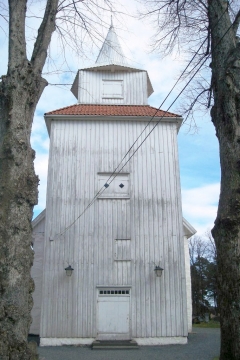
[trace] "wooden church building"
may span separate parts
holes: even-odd
[[[182,211],[177,142],[177,134],[183,120],[179,115],[162,111],[148,105],[148,99],[153,90],[147,71],[129,65],[123,53],[112,24],[94,66],[79,70],[72,87],[72,92],[78,100],[77,104],[47,113],[45,118],[50,138],[50,146],[46,208],[33,222],[35,259],[32,273],[36,286],[32,314],[33,320],[30,332],[41,336],[41,345],[90,344],[95,340],[113,340],[132,339],[141,345],[186,343],[188,332],[191,326],[191,290],[187,238],[196,232],[182,216]],[[146,137],[152,129],[150,136]]]

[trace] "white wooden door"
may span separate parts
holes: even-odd
[[[103,289],[105,290],[98,290],[97,315],[97,338],[100,340],[117,340],[130,339],[130,321],[129,317],[130,305],[130,290]]]

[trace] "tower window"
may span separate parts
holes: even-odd
[[[103,98],[123,98],[123,81],[121,80],[103,80]]]
[[[111,177],[112,173],[98,173],[98,188],[100,189],[104,187],[105,187],[105,190],[100,192],[102,193],[97,197],[100,198],[104,198],[123,199],[127,199],[130,197],[129,190],[129,174],[127,173],[123,173],[115,175]]]

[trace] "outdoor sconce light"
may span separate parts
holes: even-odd
[[[74,269],[70,266],[72,265],[69,265],[66,269],[65,267],[66,274],[67,276],[71,276]]]
[[[161,277],[162,275],[162,273],[164,269],[159,266],[155,266],[154,272],[155,271],[157,277]]]

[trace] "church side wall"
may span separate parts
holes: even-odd
[[[113,73],[109,71],[91,71],[83,70],[79,72],[79,89],[78,102],[84,104],[106,104],[143,105],[147,105],[147,73],[143,71],[130,72],[122,71],[117,71]],[[103,98],[103,80],[122,80],[123,84],[123,96],[120,98],[107,98]]]
[[[37,226],[33,231],[33,238],[34,260],[33,265],[31,269],[31,277],[34,279],[35,289],[33,293],[33,307],[31,313],[32,321],[29,332],[31,334],[40,335],[40,322],[41,314],[42,292],[43,265],[44,243],[44,235],[45,219],[39,224]]]
[[[62,121],[52,122],[46,217],[46,230],[43,297],[42,307],[41,338],[91,338],[97,336],[97,296],[98,286],[125,286],[130,288],[131,300],[130,322],[131,336],[135,338],[154,337],[172,337],[187,336],[187,312],[186,287],[180,187],[177,148],[177,123],[160,123],[122,171],[129,177],[129,198],[97,199],[91,207],[76,221],[99,190],[99,173],[111,173],[147,123],[141,122],[126,121],[118,122],[114,121]],[[156,277],[154,270],[156,264],[164,268],[162,277]],[[74,268],[72,276],[67,278],[64,268],[70,265]],[[121,253],[120,257],[116,256],[117,250]],[[74,221],[73,225],[66,229]]]
[[[185,258],[186,278],[187,298],[187,302],[188,322],[188,332],[191,332],[192,330],[192,294],[191,279],[190,260],[189,251],[188,240],[187,236],[184,236],[184,244]]]

